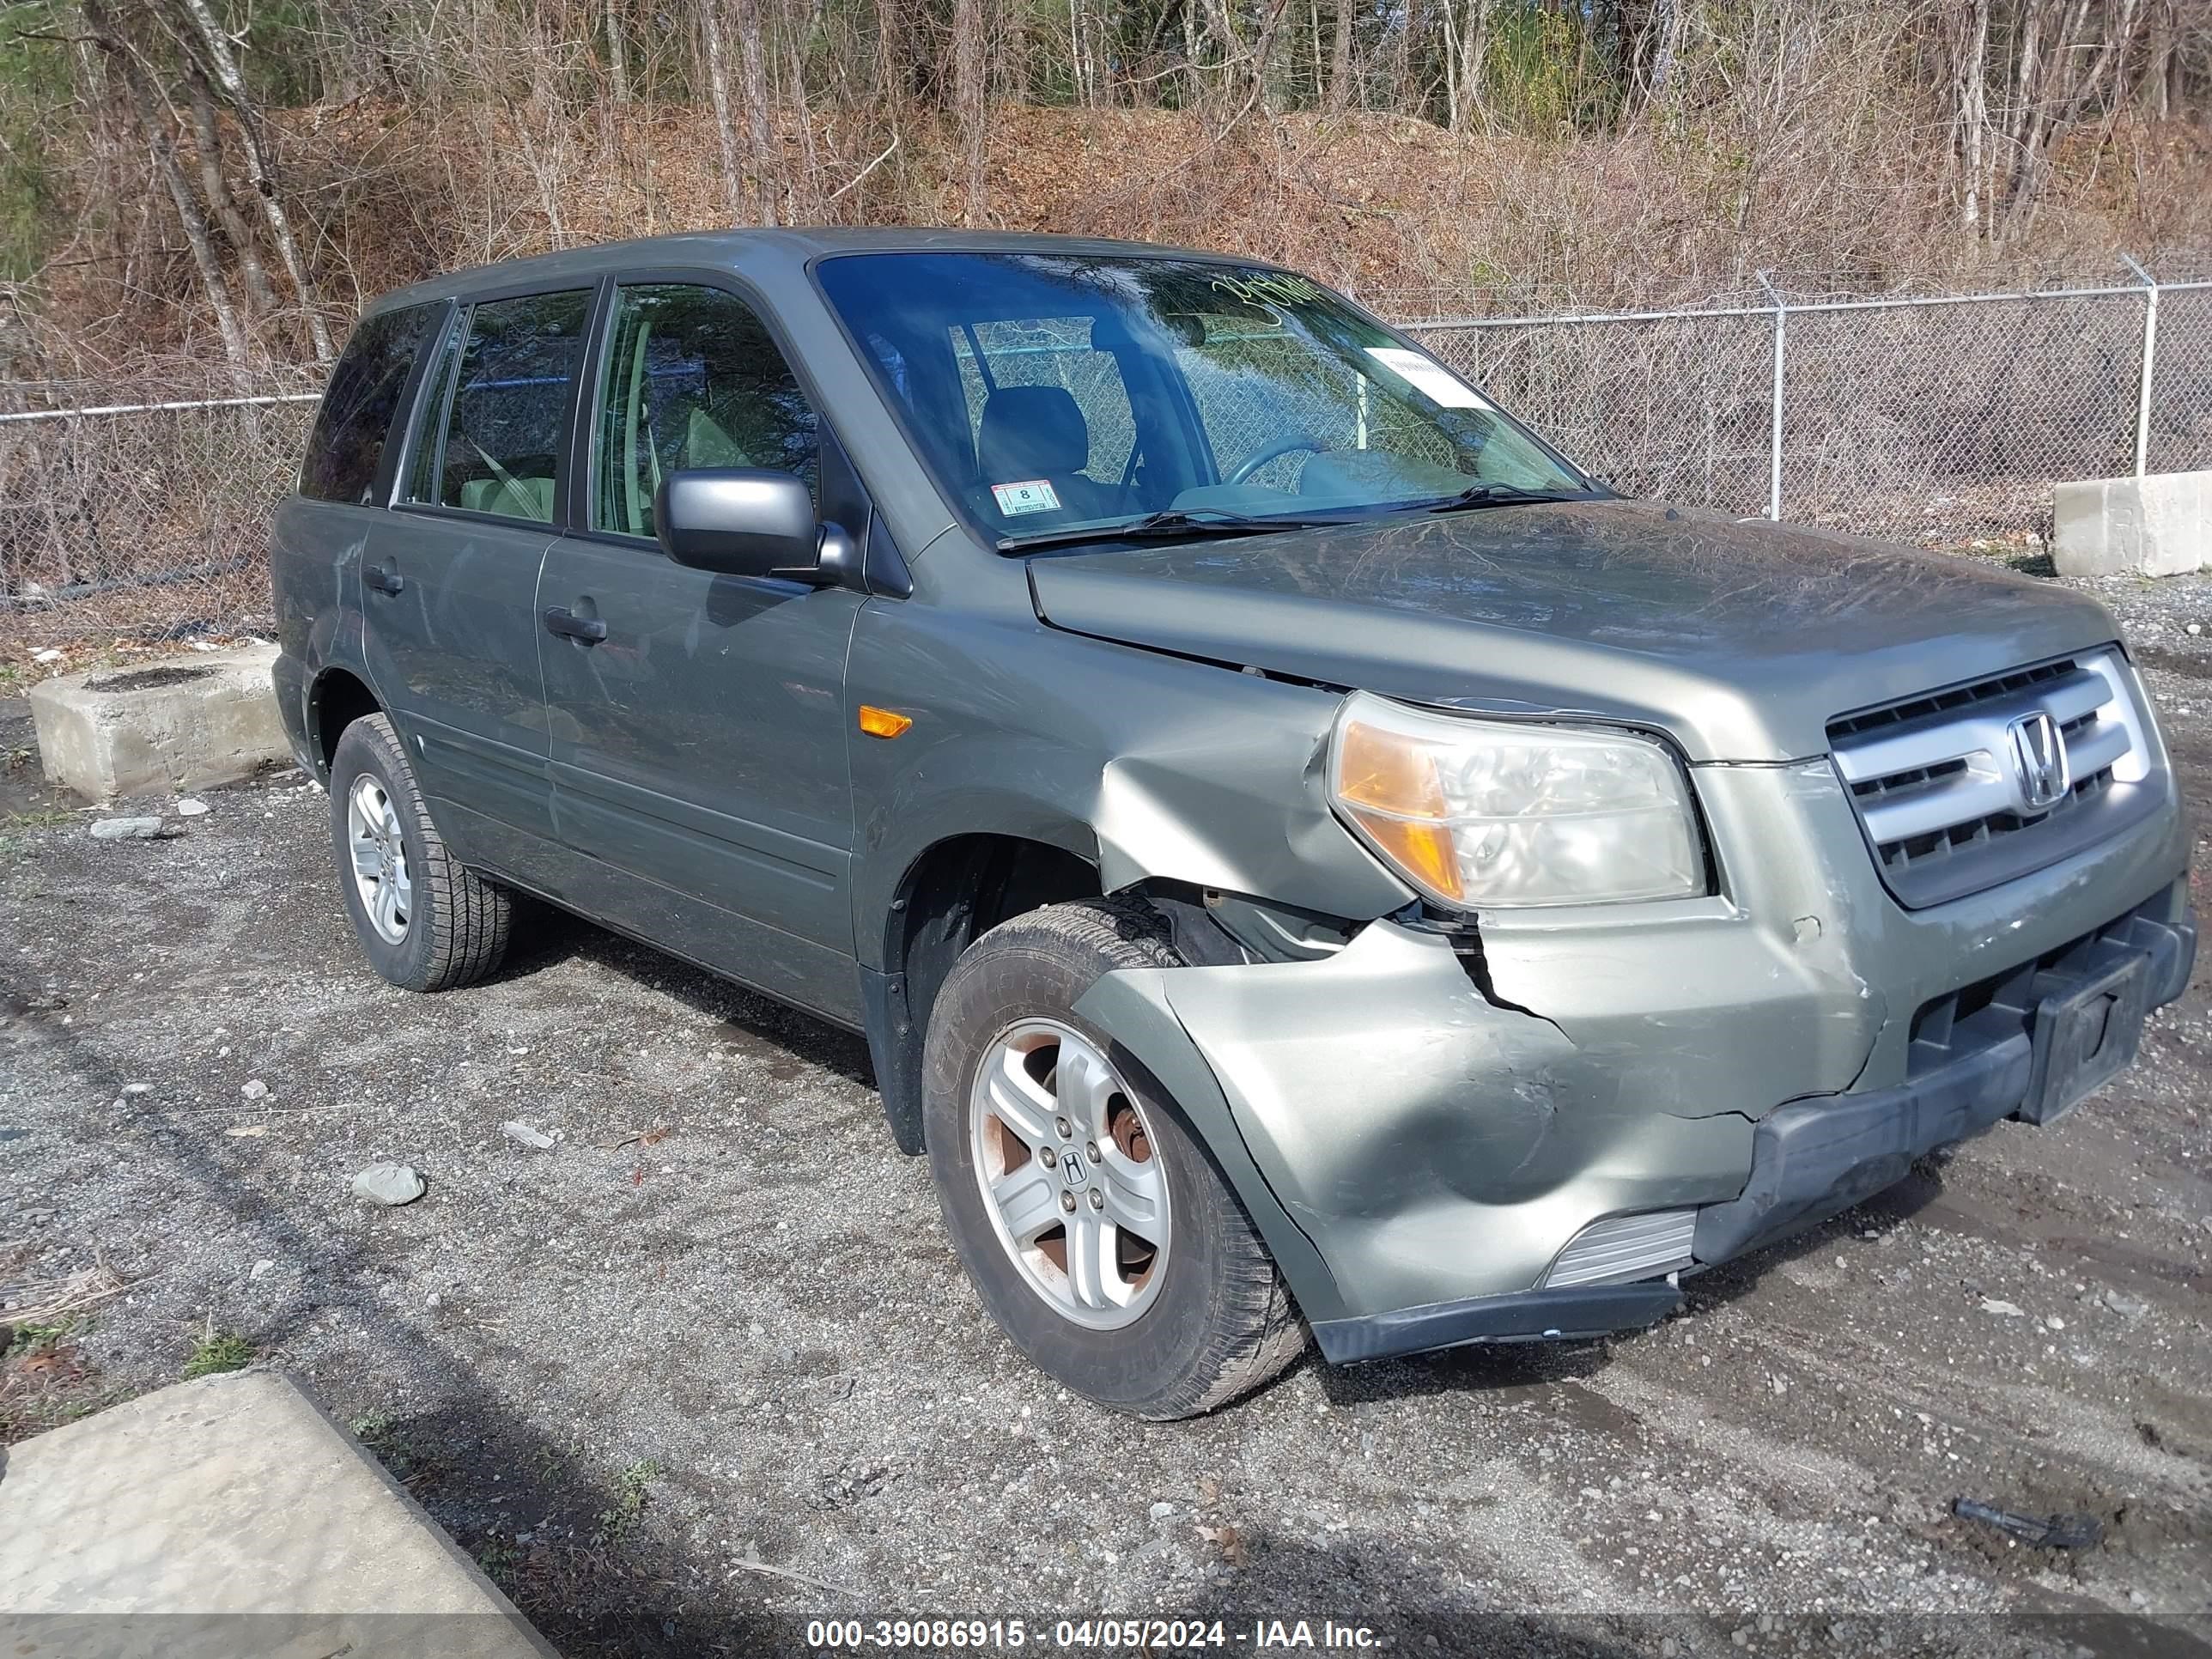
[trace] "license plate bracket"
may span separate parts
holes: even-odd
[[[2090,979],[2044,996],[2037,1006],[2033,1029],[2033,1057],[2030,1087],[2017,1116],[2038,1126],[2057,1121],[2133,1061],[2138,1054],[2148,1010],[2149,981],[2148,953],[2133,951]]]

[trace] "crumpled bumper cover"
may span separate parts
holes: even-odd
[[[1900,1180],[1915,1158],[2017,1115],[2039,1123],[2053,1121],[2135,1058],[2147,1012],[2177,998],[2186,987],[2195,955],[2197,927],[2193,909],[2169,922],[2134,912],[2069,950],[2053,963],[2027,964],[1992,993],[1996,1000],[1964,1023],[1985,1022],[1959,1054],[1894,1089],[1784,1106],[1762,1121],[1754,1133],[1753,1170],[1741,1197],[1699,1210],[1694,1249],[1701,1265],[1725,1261],[1839,1212]],[[2069,1008],[2094,1018],[2094,1029],[2083,1035],[2079,1014],[2069,1044]]]
[[[1326,1360],[1342,1364],[1474,1344],[1595,1338],[1655,1324],[1680,1305],[1683,1294],[1672,1281],[1659,1280],[1621,1285],[1582,1285],[1436,1304],[1374,1316],[1316,1322],[1310,1327]]]
[[[1480,916],[1472,939],[1395,915],[1370,921],[1341,950],[1321,960],[1119,970],[1102,977],[1075,1009],[1186,1110],[1258,1228],[1329,1358],[1364,1358],[1465,1343],[1588,1334],[1650,1322],[1679,1300],[1665,1273],[1713,1264],[1844,1207],[1895,1178],[1916,1156],[2013,1115],[2039,1121],[2102,1079],[2076,1054],[2054,1092],[2047,1068],[2099,1030],[2094,1012],[2073,1011],[2067,1044],[2025,1036],[2045,1000],[2076,994],[2087,981],[2028,983],[2087,942],[2155,962],[2127,991],[2139,1012],[2180,990],[2195,941],[2185,877],[2190,840],[2179,808],[2032,877],[1923,912],[1905,913],[1880,884],[1846,788],[1826,759],[1777,766],[1700,768],[1695,780],[1726,881],[1698,899]],[[1568,1256],[1596,1225],[1643,1218],[1663,1237],[1595,1281],[1587,1271],[1635,1230]]]
[[[1117,1055],[1156,1077],[1200,1129],[1276,1257],[1310,1323],[1527,1290],[1582,1227],[1598,1216],[1723,1200],[1740,1192],[1750,1163],[1752,1118],[1686,1084],[1654,1045],[1577,1044],[1547,1018],[1490,1002],[1449,939],[1384,921],[1373,923],[1340,952],[1321,961],[1121,970],[1103,976],[1076,1005],[1076,1012],[1109,1036]],[[1816,1086],[1801,1066],[1772,1074],[1738,1060],[1765,1104]],[[1662,1105],[1701,1092],[1705,1110],[1679,1115]],[[1326,1273],[1301,1278],[1298,1258],[1326,1261]],[[1702,1048],[1682,1063],[1704,1070]]]
[[[1980,1133],[2008,1116],[2050,1122],[2134,1059],[2147,1012],[2177,999],[2188,984],[2197,941],[2195,912],[2176,896],[2164,894],[2063,950],[2017,968],[1988,989],[1990,1000],[1954,1024],[1944,1009],[1933,1011],[1945,1042],[1919,1036],[1926,1067],[1898,1087],[1785,1104],[1756,1125],[1750,1176],[1738,1198],[1698,1207],[1694,1239],[1696,1267],[1708,1267],[1758,1249],[1835,1214],[1896,1182],[1917,1158]],[[1595,1336],[1654,1324],[1680,1305],[1682,1295],[1672,1274],[1656,1280],[1544,1289],[1434,1304],[1378,1315],[1314,1322],[1314,1334],[1328,1359],[1344,1364],[1469,1344]]]

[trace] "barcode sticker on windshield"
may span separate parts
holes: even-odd
[[[1395,347],[1368,347],[1368,355],[1386,368],[1401,377],[1442,407],[1488,410],[1492,407],[1476,392],[1441,365],[1413,350]]]
[[[1060,509],[1061,503],[1051,483],[1047,478],[994,484],[992,488],[1001,515],[1010,516]]]

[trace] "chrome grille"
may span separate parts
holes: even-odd
[[[1835,760],[1892,892],[1915,908],[1962,896],[2063,858],[2132,822],[2152,753],[2124,665],[2115,651],[2106,650],[2027,668],[1839,718],[1827,728]],[[2034,776],[2020,744],[2047,744],[2056,731],[2057,771]],[[2049,720],[2040,738],[2016,735],[2039,716]],[[2054,784],[2056,799],[2036,799],[2033,786]]]

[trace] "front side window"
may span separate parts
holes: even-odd
[[[367,319],[357,328],[334,370],[308,443],[300,477],[299,494],[316,500],[355,504],[369,502],[387,439],[418,352],[441,307],[433,304],[385,313]]]
[[[592,514],[594,528],[622,534],[652,537],[655,493],[668,473],[699,467],[757,467],[793,472],[815,489],[817,467],[817,417],[787,362],[759,316],[738,297],[720,289],[689,284],[650,284],[621,288],[612,315],[599,401]]]
[[[552,521],[563,422],[580,363],[591,295],[580,290],[476,304],[459,319],[445,365],[445,387],[424,398],[424,420],[415,445],[408,500],[546,525]]]
[[[818,283],[896,404],[940,485],[1013,547],[1027,537],[1118,526],[1164,510],[1240,518],[1355,517],[1443,502],[1471,492],[1583,495],[1595,489],[1442,363],[1397,338],[1309,279],[1279,270],[1164,255],[916,252],[836,256],[817,266]]]

